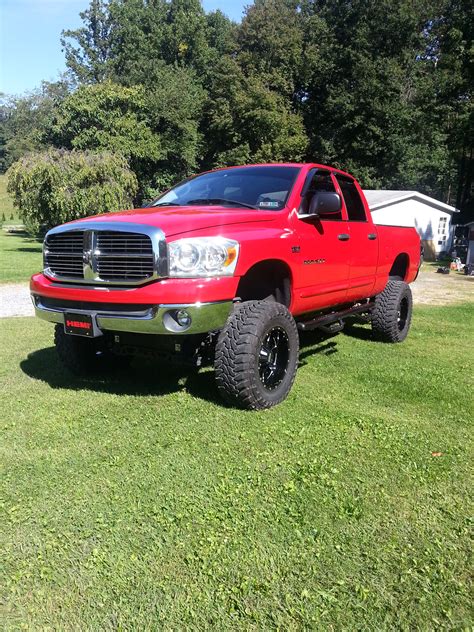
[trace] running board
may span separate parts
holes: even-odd
[[[358,304],[346,309],[336,312],[332,312],[328,314],[322,314],[310,320],[297,322],[298,329],[302,331],[309,331],[318,328],[323,327],[325,328],[332,323],[339,323],[337,328],[338,332],[342,327],[339,328],[340,321],[346,317],[370,311],[373,307],[375,303],[373,301],[369,301],[362,304]]]

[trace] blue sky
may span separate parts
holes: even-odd
[[[80,25],[79,13],[89,5],[89,0],[0,0],[0,92],[11,94],[19,94],[37,87],[42,80],[54,80],[65,67],[60,44],[60,34],[63,29],[74,28]],[[244,6],[250,4],[250,0],[203,0],[204,8],[208,11],[220,9],[235,21],[240,20]]]

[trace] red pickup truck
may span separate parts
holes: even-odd
[[[375,336],[384,341],[401,342],[406,336],[411,322],[412,300],[409,284],[416,278],[420,263],[420,241],[415,228],[375,225],[358,182],[346,172],[318,164],[268,164],[225,168],[190,177],[163,194],[148,207],[78,220],[49,230],[44,240],[44,271],[31,277],[31,293],[37,317],[56,323],[55,342],[61,362],[74,373],[89,372],[114,355],[126,359],[142,353],[171,361],[189,362],[197,366],[213,361],[219,390],[229,403],[248,409],[263,409],[279,403],[287,396],[295,377],[299,350],[299,330],[321,328],[331,332],[341,330],[346,318],[358,314],[370,319]]]

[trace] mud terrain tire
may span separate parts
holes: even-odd
[[[408,284],[399,280],[389,280],[384,290],[376,296],[374,308],[372,312],[372,329],[376,337],[380,340],[391,343],[398,343],[403,341],[407,336],[410,327],[412,314],[412,307],[413,303],[411,290]]]
[[[222,396],[229,404],[245,409],[253,410],[264,409],[277,405],[286,398],[292,386],[297,369],[299,349],[299,337],[295,321],[286,307],[280,303],[267,301],[247,301],[236,306],[220,334],[216,345],[215,360],[216,383]]]

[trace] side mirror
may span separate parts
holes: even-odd
[[[340,195],[334,192],[316,191],[311,199],[308,210],[308,215],[315,215],[315,216],[336,214],[340,212],[342,205]]]

